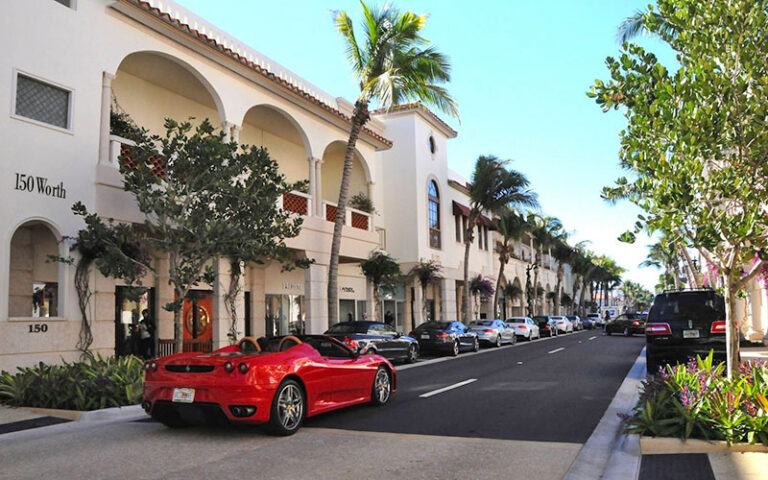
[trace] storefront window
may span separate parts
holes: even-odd
[[[266,323],[266,334],[275,336],[284,335],[303,335],[305,332],[305,299],[304,295],[275,295],[269,294],[265,296],[266,304],[265,325]]]
[[[132,354],[152,357],[154,350],[154,339],[157,330],[153,312],[154,312],[153,301],[154,289],[118,286],[115,293],[116,304],[115,333],[115,355],[119,357]],[[151,344],[142,345],[141,335],[138,326],[144,310],[148,311],[151,324],[150,332],[153,338]]]
[[[17,228],[11,240],[10,259],[9,292],[9,317],[33,317],[38,318],[55,317],[59,315],[58,302],[59,298],[58,285],[58,262],[49,259],[58,256],[58,245],[57,240],[52,231],[44,224],[40,222],[29,222]]]

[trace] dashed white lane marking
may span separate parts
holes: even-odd
[[[548,354],[552,354],[556,353],[565,349],[565,347],[562,347],[555,349],[548,352]]]
[[[428,398],[435,395],[457,388],[461,387],[474,382],[478,380],[476,378],[472,378],[443,388],[439,389],[423,394],[418,397],[423,398]]]
[[[588,338],[589,341],[593,340],[597,338],[597,336],[593,336]]]

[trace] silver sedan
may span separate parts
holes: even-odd
[[[499,347],[504,343],[509,343],[514,344],[516,341],[515,329],[508,326],[503,320],[477,320],[470,322],[469,327],[478,334],[478,339],[482,342]]]
[[[518,337],[526,339],[529,341],[540,338],[540,331],[538,325],[529,317],[512,317],[507,319],[507,324],[511,327],[513,327]]]

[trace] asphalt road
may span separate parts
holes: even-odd
[[[382,408],[356,407],[308,419],[304,426],[366,431],[559,442],[585,442],[599,421],[621,383],[644,345],[644,337],[607,337],[599,330],[559,336],[555,338],[482,351],[478,354],[462,354],[458,358],[399,370],[397,395],[392,403]],[[472,382],[425,398],[421,395],[468,381]]]
[[[642,338],[605,337],[599,330],[461,355],[456,358],[435,359],[399,368],[398,393],[391,404],[381,408],[362,406],[308,419],[303,429],[294,436],[282,438],[269,437],[257,429],[226,426],[201,426],[176,430],[148,420],[106,423],[75,422],[0,435],[0,479],[177,479],[182,480],[216,478],[291,479],[308,478],[327,479],[465,479],[470,478],[560,480],[599,420],[644,343]]]

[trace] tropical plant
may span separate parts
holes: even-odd
[[[420,285],[422,294],[422,318],[425,322],[428,316],[426,315],[428,302],[427,297],[427,288],[431,285],[436,284],[442,278],[440,274],[442,270],[442,267],[438,261],[432,259],[428,260],[420,259],[418,263],[411,269],[408,275],[409,277],[417,279]]]
[[[372,200],[364,193],[361,192],[354,195],[350,198],[348,202],[350,207],[359,210],[369,213],[374,213],[374,208]]]
[[[507,168],[509,160],[501,160],[492,155],[482,155],[477,159],[469,188],[470,210],[464,237],[465,250],[464,254],[463,273],[464,285],[469,285],[469,261],[470,247],[474,240],[475,228],[482,224],[483,212],[499,213],[506,208],[537,206],[537,198],[535,193],[528,188],[529,182],[524,174]],[[469,300],[470,290],[465,287],[463,303],[463,318],[467,321],[471,316]]]
[[[451,115],[458,116],[457,104],[444,87],[439,85],[450,81],[450,65],[444,55],[439,52],[420,34],[428,16],[407,12],[401,12],[389,6],[374,10],[361,1],[363,17],[363,34],[361,38],[356,35],[352,19],[343,11],[334,11],[334,22],[337,30],[345,40],[347,57],[351,65],[360,90],[350,121],[350,131],[346,148],[330,255],[328,283],[328,313],[333,322],[338,318],[338,267],[342,228],[346,212],[347,200],[355,146],[361,131],[370,118],[369,105],[377,101],[379,108],[387,109],[404,101],[415,100],[426,102]]]
[[[493,295],[495,290],[491,281],[479,274],[477,276],[473,277],[469,283],[469,290],[477,307],[477,311],[479,312],[478,296],[489,297]],[[478,314],[479,319],[479,313]]]
[[[502,288],[504,295],[503,318],[507,318],[507,311],[506,304],[507,300],[514,302],[522,298],[523,291],[521,287],[515,283],[507,282]]]
[[[564,233],[561,237],[554,245],[552,249],[552,255],[557,262],[556,279],[556,283],[554,292],[556,301],[554,310],[556,315],[560,315],[562,303],[560,301],[564,293],[561,290],[564,274],[564,265],[572,260],[574,253],[573,248],[566,243],[567,235],[568,234]]]
[[[361,264],[361,270],[368,280],[373,284],[374,298],[374,319],[379,322],[380,314],[380,300],[382,292],[392,291],[401,274],[399,263],[388,252],[381,250],[375,250],[370,255],[368,259]]]
[[[501,211],[496,222],[497,226],[497,232],[501,239],[497,242],[496,249],[499,259],[499,272],[497,277],[493,305],[493,317],[497,319],[498,299],[499,293],[501,289],[501,283],[504,276],[504,269],[514,251],[515,242],[519,241],[528,230],[529,225],[524,217],[512,209],[506,209]]]
[[[679,259],[674,247],[670,245],[666,238],[662,236],[659,241],[649,246],[649,251],[647,257],[639,266],[644,267],[664,268],[664,285],[663,289],[667,289],[671,288],[680,289],[680,280]]]
[[[552,217],[531,213],[528,217],[527,221],[531,226],[532,245],[535,245],[533,258],[535,266],[534,273],[533,284],[538,286],[538,267],[542,265],[544,251],[547,250],[563,237],[563,226],[559,219]],[[535,308],[533,314],[540,314],[543,312],[538,312]]]
[[[18,373],[14,374],[4,371],[0,373],[0,403],[16,406],[78,410],[91,410],[136,404],[140,401],[143,391],[144,363],[139,357],[129,356],[120,358],[96,356],[88,354],[82,362],[69,363],[65,361],[60,365],[52,365],[41,362],[33,367],[18,367]]]
[[[685,248],[695,248],[720,273],[726,302],[726,338],[729,375],[733,375],[738,365],[739,331],[734,320],[738,305],[737,292],[760,272],[768,258],[767,252],[759,248],[768,242],[768,221],[762,206],[768,203],[768,165],[763,160],[768,149],[768,136],[763,124],[768,105],[768,66],[762,57],[768,49],[768,37],[762,33],[768,28],[768,0],[660,0],[642,18],[644,28],[659,37],[676,52],[677,65],[671,72],[651,53],[631,42],[624,45],[619,59],[606,59],[611,78],[607,83],[597,79],[590,94],[605,111],[615,108],[626,108],[627,127],[621,132],[621,165],[631,171],[631,178],[620,177],[613,187],[604,189],[604,197],[611,199],[627,199],[644,209],[634,230],[660,231],[673,236],[668,240]],[[628,231],[621,239],[633,241],[635,232]],[[672,26],[673,34],[666,34],[664,25]]]

